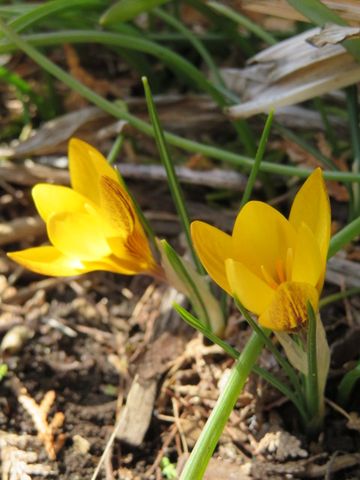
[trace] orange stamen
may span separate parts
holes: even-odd
[[[279,283],[282,283],[286,281],[286,275],[284,267],[284,263],[282,259],[278,258],[276,261],[276,266],[275,264],[276,271],[279,281]]]
[[[261,271],[264,278],[266,282],[271,288],[276,289],[277,289],[278,285],[278,284],[274,279],[269,273],[266,269],[264,265],[261,265]]]

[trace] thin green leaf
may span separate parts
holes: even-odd
[[[288,377],[300,398],[301,398],[301,390],[298,377],[294,369],[290,363],[283,357],[279,351],[272,342],[269,337],[269,331],[263,329],[254,321],[249,313],[236,297],[234,297],[235,304],[255,333],[263,340],[264,344],[268,350],[272,353],[278,363],[282,368]]]
[[[110,25],[131,20],[141,13],[147,12],[160,5],[167,3],[170,0],[120,0],[113,5],[101,16],[100,21],[100,25]]]
[[[172,15],[170,15],[166,12],[158,8],[154,9],[154,14],[170,25],[181,33],[183,37],[187,39],[193,46],[194,48],[199,54],[209,69],[213,76],[215,81],[219,86],[224,87],[224,82],[219,72],[218,67],[207,50],[204,46],[200,39],[189,29],[181,22]]]
[[[21,15],[32,10],[38,6],[40,5],[38,3],[34,3],[28,4],[22,3],[22,4],[15,5],[17,4],[11,5],[0,5],[0,16],[3,18],[10,18],[12,17]]]
[[[229,7],[221,3],[214,1],[208,1],[207,5],[215,11],[234,21],[237,24],[245,28],[261,39],[265,41],[268,45],[274,45],[278,42],[274,37],[256,23],[252,21],[248,18],[240,13],[235,11]]]
[[[255,160],[248,179],[245,190],[243,194],[242,199],[240,205],[241,209],[249,200],[251,196],[255,183],[265,151],[272,124],[274,112],[270,111],[265,124],[255,156]]]
[[[125,138],[123,133],[120,133],[115,140],[108,155],[107,154],[107,159],[108,163],[112,165],[116,160],[118,157],[123,145],[124,141]]]
[[[189,313],[186,309],[175,303],[173,307],[178,313],[184,321],[204,335],[204,336],[224,350],[229,356],[235,360],[239,358],[240,354],[239,352],[226,342],[221,339],[216,335],[207,327],[195,317]],[[282,382],[266,370],[254,364],[252,371],[262,378],[288,398],[298,408],[299,412],[305,421],[307,418],[306,413],[302,404],[292,390],[291,390]]]
[[[346,22],[339,17],[336,12],[332,10],[320,1],[318,0],[288,0],[288,3],[292,6],[299,12],[314,23],[319,26],[323,26],[327,23],[333,23],[341,25],[346,25]]]
[[[308,426],[309,430],[316,430],[316,425],[318,424],[319,414],[319,398],[318,377],[317,354],[316,332],[317,328],[316,315],[310,302],[308,302],[307,307],[308,318],[307,341],[308,369],[308,374],[305,376],[307,404],[311,418],[311,422]]]
[[[360,217],[358,217],[339,231],[331,238],[330,243],[328,254],[328,259],[335,255],[339,251],[346,245],[348,244],[358,236],[360,235]]]
[[[325,399],[324,394],[329,371],[330,363],[330,350],[325,330],[319,314],[317,312],[316,317],[316,351],[317,359],[318,391],[318,397],[319,405],[318,409],[319,413],[319,423],[321,423],[324,416],[325,408]]]
[[[343,405],[346,405],[348,402],[352,391],[356,383],[360,378],[360,362],[355,367],[344,375],[341,381],[338,386],[338,402]]]
[[[160,123],[147,79],[144,76],[142,79],[149,113],[154,130],[154,134],[161,160],[165,168],[168,180],[169,188],[184,231],[188,246],[195,264],[199,272],[203,272],[203,268],[197,256],[193,246],[190,231],[190,221],[182,191],[177,177],[173,163],[169,153],[167,145],[162,128]]]
[[[193,298],[195,302],[198,306],[197,311],[198,316],[200,317],[205,325],[209,327],[211,326],[211,322],[208,314],[206,306],[196,284],[185,267],[182,261],[179,257],[176,252],[166,240],[162,240],[161,244],[168,260],[171,264],[174,270],[182,280],[189,294],[190,300]]]
[[[16,31],[19,32],[45,18],[63,10],[69,9],[73,10],[78,7],[89,7],[92,5],[101,5],[104,0],[54,0],[43,3],[45,4],[35,5],[30,11],[26,11],[9,22],[9,26]]]
[[[332,303],[355,295],[360,294],[360,287],[354,287],[354,288],[343,291],[333,294],[327,296],[322,298],[319,303],[319,307],[320,309]]]
[[[358,94],[356,85],[354,85],[345,89],[346,93],[348,115],[350,127],[351,139],[353,154],[353,172],[359,173],[360,169],[360,139],[359,116]],[[351,214],[351,219],[356,218],[360,216],[360,183],[354,183],[353,186],[352,205]]]
[[[195,317],[189,312],[181,306],[177,304],[174,304],[173,307],[185,322],[198,331],[211,341],[221,347],[231,358],[236,359],[240,356],[239,352],[212,332],[209,327]]]

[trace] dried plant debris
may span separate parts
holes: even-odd
[[[334,45],[343,42],[344,40],[358,38],[360,37],[360,27],[350,27],[330,24],[322,28],[320,33],[309,38],[308,42],[317,47],[323,47],[330,44]]]
[[[30,329],[27,325],[15,325],[5,334],[1,342],[0,347],[0,353],[5,354],[12,355],[20,352],[24,346],[27,341],[31,339],[34,335],[34,331]]]
[[[315,28],[290,38],[260,52],[249,60],[249,66],[242,69],[223,69],[222,72],[228,87],[241,95],[242,103],[228,109],[228,113],[234,118],[247,117],[276,108],[296,104],[315,97],[350,85],[360,81],[360,64],[339,44],[329,44],[319,49],[308,42],[315,36],[321,34],[321,28]]]
[[[266,433],[260,441],[255,452],[257,454],[263,454],[279,461],[284,461],[289,458],[304,458],[308,456],[307,451],[301,448],[301,444],[298,438],[284,431],[278,430],[280,431]]]
[[[233,8],[244,10],[250,12],[255,12],[264,14],[267,16],[271,15],[272,16],[294,20],[308,21],[308,19],[302,15],[285,0],[236,0],[231,2]],[[335,12],[352,25],[358,25],[360,21],[360,3],[356,0],[321,0],[324,4]]]
[[[46,393],[39,404],[30,396],[25,388],[21,387],[19,390],[18,399],[19,402],[31,417],[38,433],[38,438],[44,446],[47,454],[50,460],[55,460],[58,452],[59,452],[63,445],[65,440],[65,434],[59,433],[64,421],[64,414],[61,412],[56,412],[50,422],[48,420],[49,413],[55,401],[55,391],[51,390]]]
[[[37,438],[30,435],[18,435],[0,431],[0,438],[1,466],[2,480],[32,480],[33,476],[40,477],[45,477],[56,476],[57,472],[50,466],[39,463],[39,455],[35,450],[39,447]]]

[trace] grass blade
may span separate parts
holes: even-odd
[[[357,366],[345,374],[338,386],[338,402],[343,405],[346,405],[348,402],[352,391],[356,383],[360,378],[360,362]]]
[[[330,258],[336,254],[336,253],[342,249],[342,247],[349,243],[358,236],[360,235],[360,217],[358,217],[338,232],[331,238],[330,243],[328,254],[328,258]]]
[[[203,268],[197,256],[192,243],[190,231],[190,221],[182,191],[177,177],[173,163],[170,156],[162,128],[160,124],[156,109],[147,79],[144,76],[142,79],[148,108],[154,131],[155,140],[160,154],[161,160],[165,168],[168,180],[169,188],[184,231],[188,246],[192,256],[195,266],[199,272],[204,272]]]
[[[240,205],[241,209],[250,199],[260,166],[262,160],[265,152],[266,147],[272,124],[274,112],[272,110],[268,116],[261,136],[257,151],[255,156],[255,160],[248,179],[245,190],[243,194],[242,199]]]
[[[207,5],[215,11],[234,21],[237,24],[245,28],[252,33],[270,45],[273,45],[277,43],[277,40],[270,34],[265,30],[245,16],[225,5],[215,1],[208,1]]]
[[[319,417],[319,393],[318,382],[317,347],[316,336],[317,338],[317,326],[316,315],[310,302],[308,302],[307,307],[308,318],[307,341],[308,370],[308,374],[305,377],[305,382],[307,402],[310,416],[311,419],[307,427],[309,432],[316,432],[318,427]]]
[[[121,22],[125,22],[131,20],[141,13],[148,12],[154,8],[168,2],[170,0],[120,0],[114,4],[101,16],[100,20],[100,24],[104,26],[109,25],[115,24]]]

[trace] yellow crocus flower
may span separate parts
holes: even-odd
[[[259,316],[259,322],[262,326],[277,331],[291,332],[305,325],[307,321],[307,304],[309,300],[316,312],[318,308],[319,296],[323,287],[330,236],[331,221],[329,200],[321,169],[317,168],[307,179],[295,197],[288,219],[266,203],[258,201],[250,201],[239,211],[231,236],[204,222],[196,221],[191,224],[192,239],[199,257],[209,274],[217,284],[231,295],[236,296],[248,310]]]
[[[11,253],[7,255],[23,266],[37,273],[54,276],[72,276],[95,270],[103,270],[129,275],[143,273],[163,278],[163,272],[154,259],[149,244],[130,197],[119,181],[118,174],[95,148],[78,139],[72,139],[69,144],[69,166],[72,188],[60,185],[38,184],[31,191],[37,210],[46,224],[47,232],[51,245],[32,248]]]

